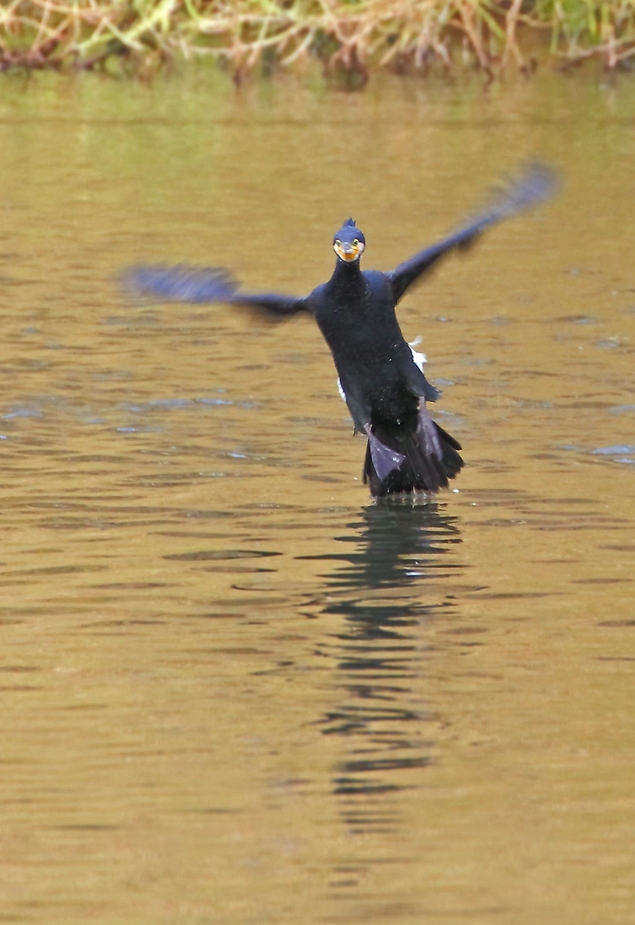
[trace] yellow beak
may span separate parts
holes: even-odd
[[[363,248],[361,245],[344,244],[334,244],[334,249],[339,258],[346,262],[351,262],[357,259],[360,255]]]

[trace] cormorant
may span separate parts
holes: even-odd
[[[487,228],[550,197],[554,187],[554,176],[548,168],[534,164],[517,180],[498,191],[486,207],[445,238],[411,257],[391,272],[361,271],[359,262],[365,247],[365,236],[352,219],[347,220],[333,238],[336,265],[331,279],[304,297],[242,293],[226,270],[141,265],[129,271],[128,282],[137,292],[151,294],[163,300],[194,302],[223,302],[248,306],[282,318],[304,311],[313,315],[332,353],[339,377],[340,385],[354,423],[354,433],[366,433],[367,443],[363,477],[373,496],[420,491],[435,492],[449,484],[463,466],[459,443],[428,415],[427,402],[435,402],[441,393],[427,381],[416,355],[403,338],[395,313],[396,305],[408,289],[446,253],[469,246]]]

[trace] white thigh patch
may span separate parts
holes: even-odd
[[[422,336],[417,336],[414,341],[407,344],[410,348],[414,362],[423,374],[423,367],[427,361],[427,358],[425,354],[417,351],[414,348],[422,342]]]

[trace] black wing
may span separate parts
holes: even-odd
[[[548,199],[555,192],[556,184],[555,172],[543,165],[533,163],[519,179],[505,188],[498,191],[489,205],[446,238],[424,250],[398,266],[392,273],[386,274],[391,284],[396,303],[410,286],[441,257],[454,249],[468,246],[488,227]]]
[[[300,311],[310,311],[308,299],[272,294],[246,294],[238,291],[238,285],[227,271],[219,268],[195,268],[184,266],[169,267],[159,265],[134,267],[125,274],[124,280],[126,287],[139,295],[153,296],[162,301],[177,301],[193,303],[204,303],[223,302],[243,305],[261,310],[273,316],[288,316]]]

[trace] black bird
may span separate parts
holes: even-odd
[[[485,229],[550,197],[555,187],[554,173],[542,165],[531,165],[520,178],[497,192],[486,207],[444,239],[423,250],[388,273],[360,270],[360,259],[365,247],[365,237],[352,219],[348,219],[334,237],[333,246],[337,259],[331,280],[317,287],[307,296],[299,298],[273,294],[248,294],[241,292],[226,270],[182,267],[142,266],[131,269],[127,281],[137,292],[151,294],[163,300],[194,302],[224,302],[252,307],[273,316],[287,317],[303,311],[313,315],[331,350],[356,433],[365,433],[368,439],[363,474],[373,496],[420,491],[435,492],[449,484],[463,466],[459,443],[429,416],[426,403],[436,401],[440,393],[427,380],[413,352],[404,339],[395,314],[396,305],[408,289],[445,254],[471,245]]]

